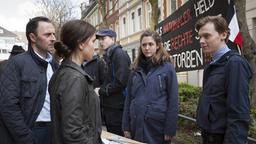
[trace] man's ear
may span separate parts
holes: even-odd
[[[224,40],[227,38],[228,34],[227,32],[224,32],[220,35],[222,36],[222,40],[226,41]]]
[[[35,34],[34,33],[30,33],[29,36],[31,41],[35,43],[37,38]]]
[[[115,44],[116,41],[116,38],[115,37],[111,37],[111,38]]]

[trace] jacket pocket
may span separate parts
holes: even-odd
[[[146,120],[147,119],[151,119],[159,122],[164,122],[165,120],[165,116],[166,118],[164,110],[157,108],[155,108],[151,106],[150,109],[149,107],[145,115]]]
[[[36,110],[34,106],[35,106],[35,102],[36,92],[37,91],[39,90],[36,88],[37,79],[33,78],[25,78],[21,79],[21,90],[20,105],[23,112],[25,116],[25,117],[30,118]]]
[[[160,111],[157,109],[148,109],[148,110],[145,114],[145,126],[146,131],[151,131],[153,135],[157,135],[165,133],[164,132],[165,122],[166,116],[165,112],[161,111]]]
[[[35,91],[36,83],[37,83],[37,79],[35,78],[22,78],[21,81],[21,93],[24,98],[28,98],[33,96],[33,91]]]
[[[213,109],[212,104],[209,104],[208,118],[209,122],[211,122],[211,123],[215,121],[217,118],[215,114]]]
[[[211,101],[210,103],[208,115],[208,120],[211,121],[209,122],[213,124],[218,123],[218,125],[225,125],[226,121],[226,110],[227,112],[226,108],[225,101],[218,101],[214,100],[216,101]]]
[[[156,77],[158,78],[158,82],[159,86],[160,94],[165,96],[166,94],[167,96],[166,82],[166,75],[162,74],[160,74]]]
[[[206,130],[210,128],[209,125],[210,125],[209,118],[209,112],[210,106],[209,99],[203,96],[201,96],[199,100],[199,104],[197,110],[197,124],[198,124],[200,128],[206,129]]]

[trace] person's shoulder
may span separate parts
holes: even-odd
[[[84,79],[84,77],[82,73],[71,67],[64,66],[64,67],[59,68],[56,73],[58,73],[58,75],[62,77],[62,78],[67,80],[70,81],[82,79]]]
[[[12,60],[16,62],[20,62],[27,61],[29,60],[30,61],[32,57],[31,56],[28,52],[26,52],[16,55],[9,60]]]
[[[28,57],[30,56],[28,56],[23,53],[21,54],[19,54],[12,57],[8,59],[4,65],[6,73],[7,74],[9,74],[11,71],[13,75],[14,74],[19,71],[21,71],[28,68],[29,67],[31,67],[31,59]]]
[[[251,71],[251,67],[249,63],[245,58],[235,51],[232,51],[230,55],[226,58],[228,58],[228,65],[232,66],[231,67],[231,68],[238,67],[242,67],[249,70],[250,71]]]
[[[172,69],[173,71],[174,67],[171,63],[172,62],[163,62],[162,65],[164,68]]]
[[[247,60],[237,52],[233,50],[231,50],[227,56],[226,58],[227,58],[229,62],[243,62],[247,63]]]
[[[113,51],[115,52],[113,53],[119,53],[126,52],[122,49],[124,48],[120,45],[116,45]]]
[[[159,69],[163,69],[161,71],[167,72],[168,73],[176,73],[176,71],[173,65],[169,62],[164,62],[160,65]]]
[[[120,58],[125,59],[130,59],[129,55],[128,55],[127,51],[126,51],[122,48],[123,47],[119,45],[119,46],[116,47],[113,53],[113,55],[116,55],[114,56]]]

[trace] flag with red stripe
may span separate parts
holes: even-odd
[[[229,0],[229,7],[226,19],[229,25],[230,33],[229,40],[237,45],[241,48],[242,46],[242,40],[241,33],[239,27],[236,13],[235,8],[235,6],[233,0]]]

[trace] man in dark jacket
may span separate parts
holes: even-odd
[[[125,90],[129,74],[129,67],[131,62],[129,57],[127,53],[122,49],[121,45],[115,44],[116,33],[110,29],[102,29],[96,33],[96,37],[99,41],[100,46],[105,50],[105,54],[103,56],[105,62],[104,75],[104,80],[103,85],[99,88],[99,93],[101,101],[103,116],[102,114],[102,118],[105,123],[106,127],[108,131],[119,135],[123,135],[122,128],[122,117],[124,105],[125,97]]]
[[[37,144],[50,144],[50,122],[51,120],[50,115],[49,94],[47,90],[48,83],[53,73],[53,69],[57,65],[53,65],[51,61],[52,57],[49,52],[53,49],[55,38],[55,30],[53,25],[49,19],[45,17],[35,17],[29,21],[26,27],[26,34],[29,44],[28,51],[14,57],[8,61],[0,79],[0,137],[0,144],[13,144],[11,143],[30,144],[34,143]]]
[[[101,84],[103,84],[104,78],[104,69],[105,65],[103,60],[98,56],[100,55],[94,55],[92,60],[84,62],[83,67],[84,71],[88,73],[93,79],[93,84],[94,88],[96,88],[100,87]]]
[[[212,61],[204,68],[203,89],[202,96],[200,97],[197,112],[197,125],[201,128],[203,141],[204,144],[242,144],[246,143],[248,134],[250,115],[250,105],[248,93],[249,85],[249,81],[252,76],[252,71],[247,61],[236,52],[229,49],[225,42],[228,37],[229,31],[228,25],[223,17],[219,16],[209,16],[199,19],[196,25],[200,39],[200,43],[204,53],[211,55]]]

